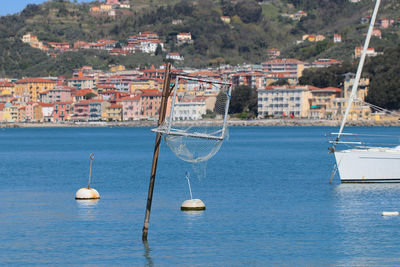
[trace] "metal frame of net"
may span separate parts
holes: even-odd
[[[176,77],[175,85],[172,94],[171,106],[169,111],[169,115],[160,126],[152,131],[161,133],[168,146],[178,158],[191,163],[204,162],[216,154],[220,148],[224,139],[228,136],[227,125],[228,112],[232,85],[226,82],[207,80],[184,76],[180,75]],[[206,110],[205,98],[210,100],[209,106],[213,107]],[[207,91],[212,92],[212,97],[203,97]],[[207,114],[213,116],[213,119],[203,119]],[[180,88],[180,81],[183,81],[181,86]],[[183,119],[182,113],[185,114]]]

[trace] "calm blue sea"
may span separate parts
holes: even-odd
[[[200,180],[192,176],[193,197],[202,199],[208,208],[203,212],[190,213],[180,211],[180,204],[189,197],[185,171],[193,172],[191,165],[181,161],[163,144],[160,155],[147,245],[141,242],[141,238],[155,135],[149,128],[49,128],[0,130],[0,265],[137,266],[365,266],[400,266],[400,217],[381,217],[381,211],[400,211],[400,184],[340,184],[337,176],[332,185],[328,184],[334,161],[333,155],[328,154],[326,134],[338,128],[317,127],[231,127],[229,139],[208,163],[206,176]],[[76,190],[87,185],[89,169],[89,155],[92,151],[95,155],[92,174],[92,187],[99,191],[101,198],[98,202],[79,202],[74,199]],[[390,134],[400,134],[400,128],[350,128],[355,132]]]

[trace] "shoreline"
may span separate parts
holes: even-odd
[[[156,121],[124,121],[120,122],[86,122],[64,123],[0,123],[0,128],[47,128],[70,127],[156,127],[157,123]],[[266,127],[274,127],[278,126],[287,127],[300,126],[298,127],[307,126],[336,127],[340,126],[341,121],[337,120],[290,119],[265,119],[261,120],[228,120],[228,126]],[[345,126],[360,126],[369,127],[373,126],[380,127],[400,126],[400,121],[377,121],[362,120],[358,121],[348,121]],[[179,125],[216,125],[218,121],[208,120],[203,121],[191,122],[180,122]]]

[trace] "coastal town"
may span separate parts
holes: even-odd
[[[332,87],[321,88],[308,84],[299,83],[304,71],[309,68],[318,69],[341,65],[343,61],[333,58],[321,58],[307,62],[294,58],[286,58],[279,47],[266,49],[265,60],[260,64],[243,64],[234,66],[222,63],[217,66],[200,68],[184,67],[185,57],[167,47],[156,32],[146,31],[131,34],[125,41],[106,39],[94,41],[72,40],[68,42],[46,42],[39,39],[37,35],[28,32],[22,36],[21,41],[31,47],[45,52],[47,56],[55,58],[64,53],[85,50],[104,50],[111,56],[124,56],[137,53],[153,56],[163,54],[165,62],[172,62],[174,66],[173,73],[218,82],[231,82],[234,90],[241,86],[247,86],[257,93],[257,110],[255,118],[260,119],[285,118],[337,120],[341,119],[347,106],[347,102],[355,76],[354,73],[345,73],[340,88]],[[18,79],[11,77],[0,78],[0,123],[44,123],[134,121],[153,121],[157,119],[165,68],[163,65],[129,68],[123,65],[110,65],[108,70],[100,70],[90,66],[83,66],[73,70],[72,77],[59,76],[55,77],[25,77]],[[214,112],[214,104],[219,92],[215,88],[204,86],[195,80],[187,80],[179,85],[179,92],[195,92],[191,96],[178,94],[176,101],[181,107],[179,120],[197,120],[210,119],[208,115]],[[370,82],[368,78],[363,78],[360,82],[357,98],[349,114],[350,120],[397,121],[399,117],[389,115],[365,102]],[[123,16],[130,8],[129,1],[107,0],[102,3],[91,7],[89,13],[93,16]],[[328,39],[334,44],[345,42],[340,34],[334,33],[329,36],[316,33],[305,34],[296,43],[317,43]],[[392,27],[397,19],[382,18],[377,20],[372,35],[376,38],[382,38],[382,30]],[[190,32],[177,32],[174,41],[178,47],[191,45],[196,41]],[[300,10],[294,13],[282,14],[285,18],[296,21],[308,16],[307,12]],[[356,45],[353,56],[355,62],[361,55],[362,47]],[[383,54],[371,47],[367,51],[367,56],[372,57]],[[227,24],[231,23],[231,16],[221,16],[220,20]],[[370,17],[363,17],[359,24],[368,24]],[[171,23],[178,26],[183,20],[175,19]]]
[[[20,122],[52,122],[56,123],[71,122],[156,120],[162,95],[161,93],[164,75],[164,66],[130,70],[121,65],[111,66],[109,71],[96,70],[89,66],[74,70],[73,77],[29,77],[21,79],[2,79],[0,83],[0,121],[5,123]],[[346,107],[346,99],[353,83],[354,74],[349,73],[344,77],[343,88],[320,88],[309,85],[299,85],[298,81],[308,64],[295,59],[272,59],[260,65],[224,66],[213,69],[194,69],[182,68],[173,70],[176,74],[218,82],[231,81],[234,89],[240,86],[248,86],[257,91],[258,101],[258,119],[274,118],[340,119]],[[182,114],[188,114],[179,118],[181,120],[201,120],[209,113],[213,112],[218,90],[203,86],[196,80],[187,80],[179,84],[179,91],[193,92],[193,96],[180,97],[178,93],[177,104],[184,103]],[[369,80],[365,78],[361,80],[358,98],[350,113],[352,119],[395,120],[399,118],[389,116],[384,113],[372,112],[370,106],[363,101],[368,91]],[[315,67],[320,68],[339,63],[331,59],[322,59],[311,63]],[[286,85],[272,85],[284,80]]]

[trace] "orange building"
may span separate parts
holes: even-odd
[[[41,92],[53,89],[56,86],[57,82],[55,81],[50,80],[41,78],[25,78],[15,82],[15,87],[14,92],[16,97],[20,97],[21,98],[23,102],[34,101],[32,102],[37,102],[39,95]]]

